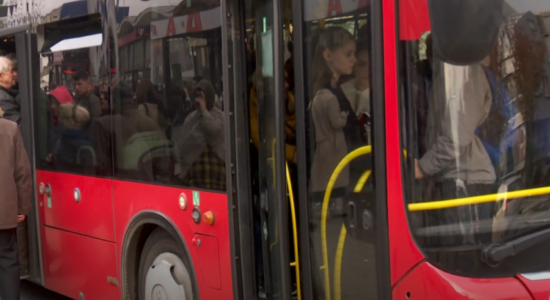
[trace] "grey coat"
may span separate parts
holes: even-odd
[[[334,94],[326,89],[321,89],[316,95],[313,100],[311,109],[315,130],[316,147],[313,159],[311,174],[311,182],[310,191],[314,193],[326,190],[330,178],[333,172],[342,159],[348,154],[347,145],[343,129],[347,122],[347,115],[341,112],[338,100]],[[342,170],[333,187],[334,188],[347,187],[349,183],[349,168],[347,167]]]
[[[460,179],[469,184],[493,184],[496,178],[495,171],[490,159],[481,141],[475,134],[476,128],[484,122],[490,112],[492,101],[491,89],[482,66],[478,64],[464,67],[442,64],[440,68],[435,68],[433,77],[435,81],[429,95],[430,104],[426,140],[427,152],[419,161],[420,168],[425,175],[432,176],[435,180],[452,179]]]

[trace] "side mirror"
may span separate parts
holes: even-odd
[[[433,46],[434,54],[447,63],[455,65],[470,65],[481,61],[488,56],[493,46],[497,39],[500,28],[503,23],[503,0],[428,0],[429,13],[432,31]]]

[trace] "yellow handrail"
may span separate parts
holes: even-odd
[[[371,153],[372,146],[364,146],[353,151],[348,154],[342,159],[333,172],[329,180],[325,194],[323,200],[321,220],[321,233],[322,239],[323,261],[323,266],[320,267],[324,270],[325,288],[325,300],[331,300],[330,285],[330,275],[329,270],[327,249],[326,230],[326,221],[329,202],[331,193],[335,183],[340,173],[351,161],[360,156],[365,155]]]
[[[292,225],[294,245],[295,261],[290,263],[291,267],[295,267],[297,286],[297,292],[298,300],[301,300],[301,294],[300,271],[299,258],[298,237],[296,215],[295,203],[291,179],[289,170],[287,162],[286,165],[286,174],[291,210]]]
[[[518,198],[550,194],[550,187],[545,187],[541,188],[538,188],[514,191],[510,192],[493,194],[469,197],[454,199],[436,201],[420,203],[414,203],[408,204],[409,211],[419,211],[434,210],[476,204],[491,202],[495,202]]]
[[[341,300],[341,268],[345,243],[347,232],[346,228],[344,224],[342,224],[341,232],[339,237],[337,249],[335,257],[335,267],[334,284],[335,300]],[[366,183],[372,172],[371,170],[366,170],[362,175],[358,181],[354,189],[354,193],[360,193]]]
[[[301,284],[299,258],[298,234],[297,225],[295,204],[293,191],[291,179],[289,170],[287,162],[286,164],[286,176],[288,188],[290,204],[291,208],[291,215],[294,245],[295,261],[290,263],[290,267],[294,267],[296,274],[297,288],[298,300],[301,300]],[[275,154],[276,140],[273,140],[272,145],[272,154],[274,155],[266,160],[271,161],[272,170],[273,174],[274,186],[276,183],[276,175]],[[269,246],[271,251],[278,242],[278,226],[275,226],[275,241]]]
[[[409,211],[417,211],[434,210],[482,203],[502,201],[511,199],[536,196],[550,194],[550,187],[544,187],[510,192],[445,200],[420,203],[414,203],[408,204]],[[323,200],[321,220],[322,247],[323,253],[323,265],[319,268],[324,270],[325,284],[325,299],[331,300],[330,285],[330,275],[328,263],[326,228],[326,222],[330,197],[335,182],[341,172],[351,161],[360,156],[371,153],[372,149],[371,146],[364,146],[353,151],[344,157],[337,166],[331,175]],[[335,257],[335,271],[334,280],[335,300],[341,300],[341,267],[345,242],[347,231],[344,224],[342,225]],[[360,192],[373,171],[367,169],[359,179],[354,189],[354,193]],[[406,149],[404,150],[405,158],[407,155]]]

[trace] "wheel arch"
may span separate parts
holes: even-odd
[[[156,211],[146,210],[140,212],[133,217],[125,230],[122,247],[121,261],[120,262],[122,295],[124,300],[129,300],[138,299],[137,283],[139,270],[139,265],[142,252],[145,243],[148,238],[155,229],[160,228],[168,232],[183,249],[188,260],[189,264],[193,287],[196,292],[196,299],[200,299],[200,294],[198,288],[197,276],[190,252],[181,233],[177,228],[173,221],[165,215]]]

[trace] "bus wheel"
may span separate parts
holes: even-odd
[[[186,255],[182,249],[169,233],[159,227],[148,238],[144,246],[140,261],[139,272],[139,286],[140,300],[194,300],[193,286]]]

